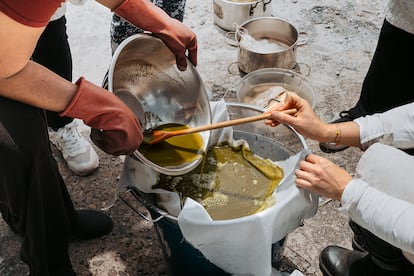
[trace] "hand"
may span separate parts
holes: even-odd
[[[296,93],[288,91],[284,102],[273,106],[269,109],[264,112],[271,113],[271,119],[265,121],[265,124],[273,126],[277,126],[279,123],[283,123],[287,124],[291,126],[298,132],[304,136],[312,139],[319,140],[326,134],[325,130],[326,126],[315,113],[309,103],[305,100],[297,95]],[[294,116],[286,114],[276,111],[280,110],[289,109],[291,108],[296,108],[298,111]]]
[[[186,52],[188,51],[188,58],[195,67],[197,64],[197,48],[198,48],[196,36],[188,27],[176,19],[172,19],[172,23],[167,30],[160,33],[155,34],[156,36],[161,38],[164,42],[172,51],[176,56],[177,67],[182,71],[186,70],[187,64]]]
[[[77,92],[63,112],[59,115],[82,119],[86,124],[94,129],[92,139],[97,146],[107,153],[115,155],[130,154],[139,147],[143,139],[143,135],[141,127],[136,117],[128,107],[116,96],[112,93],[89,82],[82,78],[76,83],[79,84]]]
[[[186,53],[188,50],[188,58],[193,65],[197,66],[197,42],[195,33],[190,30],[189,28],[179,21],[170,17],[163,10],[147,0],[125,0],[123,3],[113,10],[117,14],[136,26],[144,30],[152,32],[156,36],[162,39],[164,42],[176,56],[178,70],[184,71],[187,66]]]
[[[299,162],[299,169],[295,170],[296,180],[296,185],[301,188],[315,192],[325,197],[332,198],[340,201],[343,192],[348,183],[352,180],[352,176],[346,171],[325,158],[312,154],[307,156],[305,160]]]

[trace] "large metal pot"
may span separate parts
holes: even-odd
[[[267,108],[274,103],[278,101],[277,97],[279,92],[277,88],[285,89],[296,93],[303,98],[308,101],[311,106],[314,107],[316,103],[316,93],[311,85],[304,76],[291,70],[279,68],[263,68],[265,69],[260,69],[245,75],[239,83],[236,92],[238,101],[241,102],[258,106],[262,108]]]
[[[257,1],[251,0],[213,0],[214,17],[214,21],[217,25],[226,30],[231,31],[236,30],[236,26],[241,24],[246,21],[254,18],[266,16],[270,16],[270,10],[268,6],[273,0],[261,0]]]
[[[176,123],[193,127],[211,124],[211,112],[207,92],[199,74],[194,66],[188,61],[188,68],[184,71],[177,70],[176,57],[161,39],[145,34],[136,34],[123,41],[114,54],[110,66],[108,80],[108,89],[120,98],[134,113],[145,130],[150,129],[163,124]],[[133,156],[156,171],[169,175],[185,174],[195,168],[204,159],[202,154],[195,160],[174,166],[162,166],[150,161],[137,149]],[[209,142],[210,132],[200,132],[203,141],[200,151],[206,151]]]
[[[305,44],[307,41],[307,36],[303,41],[299,42],[299,34],[297,30],[293,25],[286,21],[275,17],[261,17],[246,21],[241,26],[240,30],[244,32],[236,31],[235,34],[235,39],[238,45],[238,66],[241,71],[245,73],[249,73],[258,69],[265,68],[276,68],[293,69],[296,64],[296,54],[297,46]],[[264,51],[258,48],[254,48],[250,46],[246,46],[242,43],[243,33],[256,40],[264,40],[268,41],[276,46],[274,50]]]

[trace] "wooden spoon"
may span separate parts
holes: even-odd
[[[271,117],[271,113],[262,113],[264,114],[254,116],[237,119],[221,122],[203,126],[172,131],[156,130],[155,129],[152,133],[148,133],[149,139],[145,139],[145,143],[150,144],[155,144],[165,140],[174,136],[176,136],[188,134],[221,128],[241,124],[248,123],[261,120],[268,119]],[[297,109],[286,109],[288,110],[279,111],[288,114],[295,114],[297,111]]]

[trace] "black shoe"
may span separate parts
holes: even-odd
[[[98,238],[108,234],[112,231],[113,227],[113,223],[111,218],[103,213],[98,211],[90,210],[76,210],[77,216],[77,221],[74,226],[72,232],[72,236],[74,240],[82,240]]]
[[[388,268],[386,269],[381,267],[374,262],[371,255],[368,253],[355,250],[351,250],[336,246],[329,246],[321,252],[319,259],[319,266],[324,276],[410,276],[414,274],[412,264],[405,266],[395,269]]]
[[[322,151],[326,153],[338,152],[346,149],[350,146],[341,145],[333,142],[321,142],[320,141],[319,146]],[[340,118],[330,122],[331,124],[344,122],[351,121],[355,119],[356,118],[349,113],[351,112],[345,111],[341,111],[339,114]]]
[[[323,249],[319,257],[319,265],[322,272],[324,276],[338,276],[342,275],[345,276],[352,275],[350,272],[352,266],[356,263],[360,262],[368,254],[359,251],[355,251],[336,246],[329,246]],[[357,273],[353,275],[358,275]],[[360,275],[365,275],[364,273]]]

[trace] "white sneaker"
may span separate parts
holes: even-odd
[[[72,122],[59,129],[55,132],[50,133],[50,139],[53,144],[61,151],[63,157],[66,161],[68,166],[72,171],[78,175],[83,176],[87,175],[91,173],[96,170],[99,165],[99,158],[93,147],[89,141],[83,136],[79,133],[78,124],[78,120],[73,120]]]

